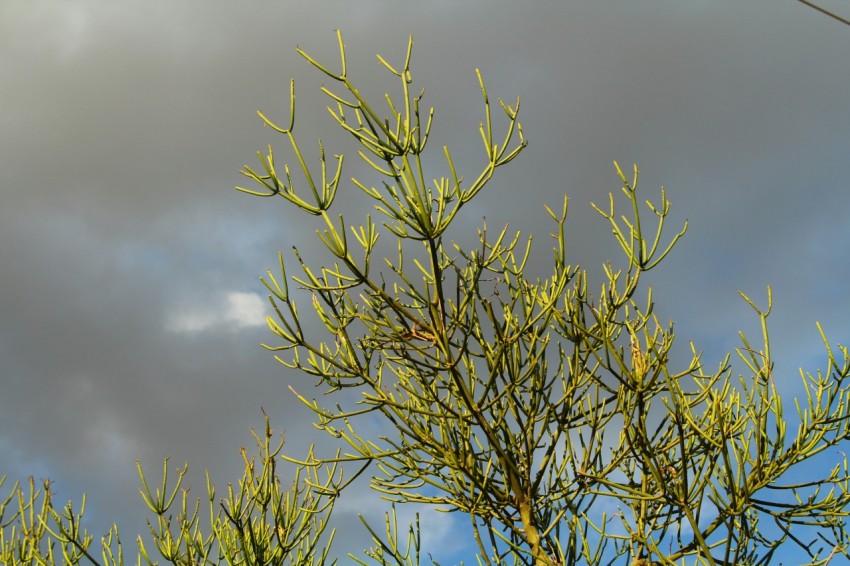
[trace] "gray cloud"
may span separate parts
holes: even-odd
[[[444,175],[439,148],[446,143],[470,177],[482,162],[477,130],[482,115],[474,68],[481,67],[492,96],[521,97],[530,146],[467,211],[456,238],[468,241],[481,218],[536,234],[540,262],[548,257],[543,205],[571,195],[570,245],[576,261],[593,268],[616,251],[604,226],[586,204],[619,188],[610,160],[641,164],[643,194],[652,198],[663,183],[673,203],[675,223],[688,218],[692,229],[664,271],[652,276],[661,317],[676,319],[682,339],[695,338],[714,356],[735,345],[737,328],[753,329],[753,319],[735,293],[738,288],[763,299],[766,284],[775,285],[774,335],[781,366],[794,381],[798,364],[820,365],[820,346],[813,320],[821,319],[834,339],[847,342],[848,303],[843,296],[848,267],[846,152],[850,115],[846,102],[850,32],[796,3],[653,3],[473,3],[405,6],[382,2],[313,2],[236,4],[166,3],[10,3],[0,9],[0,304],[0,425],[0,474],[52,476],[66,499],[87,490],[98,527],[118,519],[128,540],[142,529],[143,508],[136,495],[135,459],[155,473],[165,455],[191,462],[197,491],[205,467],[222,483],[237,479],[239,446],[249,444],[248,427],[262,424],[262,405],[296,451],[320,440],[284,386],[305,379],[282,370],[257,344],[272,338],[261,326],[239,325],[231,298],[264,293],[256,278],[295,242],[313,254],[312,220],[295,216],[282,202],[253,199],[235,193],[239,168],[270,142],[284,155],[286,143],[257,120],[256,108],[283,122],[288,115],[289,77],[297,78],[298,133],[306,149],[320,136],[332,153],[352,148],[337,137],[317,92],[322,81],[293,51],[298,44],[323,61],[336,61],[335,27],[344,29],[352,72],[374,96],[392,87],[373,58],[377,51],[396,61],[414,34],[414,74],[436,108],[434,176]],[[347,185],[339,199],[353,223],[367,208],[355,190]],[[188,333],[173,320],[191,314],[207,322]],[[362,533],[345,528],[340,547],[357,548]],[[368,176],[368,171],[349,155],[347,175]],[[360,493],[342,511],[360,508]]]

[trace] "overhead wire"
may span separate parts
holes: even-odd
[[[850,25],[850,20],[844,18],[824,8],[813,3],[808,0],[797,0],[800,2],[834,19],[847,25]]]

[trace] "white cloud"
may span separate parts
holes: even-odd
[[[224,313],[225,321],[235,323],[237,327],[249,327],[264,326],[266,323],[266,303],[262,297],[256,293],[232,292],[227,295],[228,307]]]
[[[223,296],[223,300],[212,304],[194,305],[177,309],[170,314],[166,322],[166,328],[171,332],[188,334],[201,332],[216,328],[224,327],[234,329],[262,326],[266,324],[266,304],[263,298],[256,293],[232,291]]]

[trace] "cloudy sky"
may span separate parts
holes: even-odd
[[[380,97],[385,80],[374,53],[399,61],[410,33],[414,36],[414,77],[436,110],[433,149],[449,145],[459,167],[471,175],[480,164],[480,97],[474,70],[480,67],[493,97],[522,98],[523,126],[530,145],[472,204],[469,218],[546,235],[544,205],[571,196],[570,249],[574,260],[593,269],[615,253],[606,227],[586,204],[603,201],[619,186],[611,161],[640,164],[643,195],[654,197],[662,184],[673,204],[672,223],[690,222],[690,232],[664,268],[652,276],[660,317],[675,320],[680,339],[696,341],[712,362],[737,344],[737,329],[756,332],[755,319],[736,293],[740,289],[763,302],[767,284],[774,287],[772,335],[783,386],[793,390],[799,365],[815,371],[825,359],[814,321],[820,320],[833,342],[850,342],[850,303],[844,293],[850,273],[848,150],[850,146],[850,29],[793,0],[661,2],[369,2],[357,2],[3,2],[0,10],[0,476],[54,478],[61,501],[88,493],[92,529],[97,534],[117,520],[128,543],[143,528],[144,512],[137,494],[136,459],[156,476],[164,457],[190,462],[195,494],[201,497],[205,467],[219,485],[239,478],[239,447],[252,444],[248,428],[261,426],[263,408],[297,454],[319,437],[286,388],[291,382],[309,388],[309,381],[280,367],[258,344],[267,339],[265,295],[258,279],[294,243],[313,250],[313,225],[280,201],[251,198],[235,191],[240,168],[271,142],[283,153],[286,141],[262,125],[255,112],[286,120],[289,78],[295,78],[299,95],[297,130],[307,148],[311,138],[323,137],[330,153],[346,147],[332,127],[317,89],[323,82],[295,52],[296,46],[335,64],[337,28],[344,30],[351,76]],[[371,496],[355,491],[339,503],[340,549],[359,550],[364,537],[352,518]],[[442,518],[427,529],[426,546],[437,556],[452,556],[451,519]],[[351,186],[340,197],[351,215],[366,210]],[[365,172],[351,156],[345,176]],[[475,226],[463,225],[455,236],[469,239]],[[850,9],[838,0],[825,6]]]

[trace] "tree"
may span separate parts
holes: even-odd
[[[460,209],[476,197],[499,169],[527,147],[518,118],[520,104],[498,103],[504,118],[493,117],[484,80],[478,75],[485,110],[480,132],[487,164],[471,183],[462,178],[444,147],[445,174],[428,184],[423,162],[435,113],[422,107],[424,91],[412,94],[412,39],[400,66],[378,60],[400,82],[401,102],[386,95],[387,114],[378,113],[349,77],[342,35],[338,35],[341,66],[337,73],[300,50],[302,57],[342,89],[324,88],[334,121],[361,146],[359,154],[382,182],[352,179],[381,216],[383,229],[369,216],[359,225],[330,214],[342,177],[343,156],[330,171],[320,142],[318,172],[310,168],[294,132],[296,94],[291,86],[289,121],[284,128],[260,113],[263,121],[287,138],[308,189],[296,189],[289,165],[279,169],[272,149],[259,154],[262,170],[242,170],[260,189],[239,189],[263,197],[279,196],[319,222],[318,236],[334,260],[312,268],[295,247],[293,256],[301,273],[291,276],[281,254],[279,271],[264,278],[276,316],[268,324],[280,342],[269,347],[283,364],[314,377],[326,393],[321,402],[289,386],[316,417],[318,427],[347,446],[333,457],[284,455],[269,426],[258,436],[259,464],[245,455],[245,478],[217,504],[214,487],[208,482],[209,528],[200,528],[199,505],[179,496],[183,469],[174,487],[168,486],[166,465],[161,486],[151,491],[140,467],[143,499],[155,515],[150,531],[156,551],[173,564],[221,563],[322,563],[328,560],[327,519],[337,495],[356,477],[368,469],[375,493],[397,504],[426,504],[467,515],[479,564],[769,564],[783,545],[799,546],[818,565],[847,553],[848,466],[843,458],[821,477],[794,484],[786,481],[795,469],[837,446],[849,435],[850,357],[846,348],[826,343],[827,367],[823,373],[802,375],[806,398],[797,405],[798,426],[792,435],[774,380],[767,321],[771,308],[770,291],[766,308],[743,296],[761,322],[762,335],[756,347],[744,335],[736,353],[744,373],[736,378],[731,353],[711,372],[694,345],[685,364],[673,355],[674,327],[657,320],[651,288],[640,281],[644,273],[658,267],[687,229],[665,236],[670,204],[662,190],[656,203],[637,197],[638,169],[630,179],[615,163],[623,194],[594,209],[609,225],[624,254],[621,268],[605,262],[603,282],[595,286],[585,270],[569,264],[565,226],[569,204],[545,209],[554,225],[551,272],[542,277],[531,274],[532,239],[481,225],[474,250],[450,241]],[[58,512],[50,500],[49,483],[39,492],[31,481],[29,493],[15,486],[0,511],[0,563],[53,562],[56,544],[69,564],[91,560],[91,540],[70,504]],[[392,514],[382,535],[367,525],[375,545],[359,563],[418,564],[418,527],[410,527],[405,545]],[[124,561],[116,528],[103,541],[100,563]],[[279,458],[295,463],[297,474],[289,492],[280,489]],[[388,432],[378,438],[361,431],[364,419],[381,421]],[[378,244],[381,231],[392,241],[386,258]],[[140,560],[153,561],[140,538]],[[493,125],[501,121],[506,129],[498,138]]]
[[[429,504],[468,514],[482,563],[597,564],[625,557],[632,563],[680,563],[689,556],[704,564],[767,564],[784,542],[801,545],[813,560],[823,562],[846,548],[847,466],[844,460],[818,481],[787,485],[781,482],[794,468],[848,437],[848,360],[845,347],[838,359],[827,341],[827,373],[804,377],[807,398],[798,410],[800,427],[791,435],[774,382],[767,323],[772,301],[764,309],[742,294],[761,320],[763,345],[753,348],[745,336],[738,352],[748,373],[734,380],[729,355],[714,372],[706,370],[695,347],[690,362],[676,369],[670,357],[674,328],[657,320],[650,287],[645,299],[638,299],[641,276],[659,265],[686,230],[664,242],[663,228],[671,206],[662,189],[659,201],[642,206],[637,195],[638,169],[631,180],[617,167],[628,214],[619,217],[614,196],[605,208],[593,207],[608,223],[625,256],[623,268],[605,264],[606,278],[595,297],[586,272],[568,263],[565,228],[568,200],[558,211],[545,207],[555,226],[552,273],[541,279],[526,275],[532,243],[503,229],[494,235],[482,225],[477,249],[465,250],[448,239],[448,231],[459,210],[479,193],[498,168],[514,159],[526,146],[518,118],[519,106],[498,101],[507,123],[504,136],[496,139],[487,91],[479,73],[485,115],[480,131],[487,163],[475,180],[465,184],[445,147],[446,175],[428,184],[423,162],[434,113],[421,108],[423,93],[411,95],[411,42],[401,66],[394,66],[379,56],[380,63],[401,82],[401,103],[387,96],[388,114],[379,114],[349,78],[343,41],[339,35],[340,71],[332,70],[301,52],[314,67],[342,88],[339,92],[323,86],[333,119],[361,145],[360,156],[382,180],[378,183],[351,180],[373,203],[396,247],[393,259],[377,258],[378,228],[372,218],[351,226],[329,214],[341,180],[342,156],[330,176],[320,144],[321,183],[306,165],[294,133],[294,90],[289,123],[282,128],[261,114],[264,122],[288,138],[308,183],[310,198],[295,189],[288,166],[280,174],[270,147],[260,173],[248,167],[243,172],[263,188],[250,194],[284,197],[298,210],[321,218],[319,237],[334,257],[334,265],[312,268],[294,251],[302,273],[290,279],[309,293],[323,339],[305,324],[281,256],[280,275],[265,279],[277,317],[269,326],[283,343],[272,347],[283,364],[315,377],[332,394],[350,388],[361,393],[356,406],[345,406],[335,397],[327,404],[298,395],[317,416],[320,429],[347,442],[350,452],[328,460],[305,460],[304,465],[375,463],[372,489],[394,502]],[[392,432],[377,439],[358,433],[358,420],[379,414]],[[827,545],[813,547],[794,534],[802,526],[816,527]],[[609,499],[621,509],[611,517],[597,510]]]
[[[183,482],[188,466],[177,469],[177,480],[169,485],[167,459],[163,465],[161,485],[151,489],[140,464],[137,465],[142,486],[138,492],[155,519],[148,521],[153,552],[146,547],[141,536],[137,537],[138,553],[137,563],[154,564],[157,556],[174,565],[234,564],[327,564],[333,533],[326,539],[322,538],[339,486],[339,479],[333,466],[325,470],[297,468],[289,488],[281,489],[281,475],[277,467],[284,440],[276,441],[267,417],[264,434],[253,433],[259,457],[249,457],[243,448],[244,473],[236,488],[229,484],[225,496],[217,500],[215,487],[207,474],[206,518],[201,511],[201,500],[192,501]],[[102,538],[99,551],[92,546],[94,538],[82,525],[87,500],[84,495],[77,512],[71,501],[58,510],[53,502],[50,481],[45,480],[39,490],[31,476],[26,490],[15,484],[5,499],[0,501],[0,565],[96,564],[123,565],[124,551],[117,524]]]

